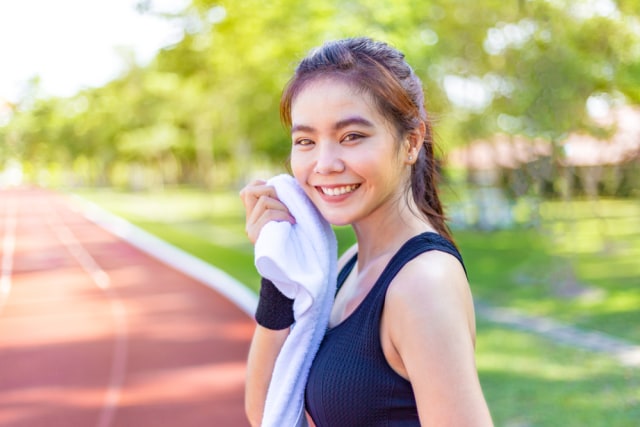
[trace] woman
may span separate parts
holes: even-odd
[[[386,44],[357,37],[328,43],[313,51],[299,64],[281,99],[281,117],[292,133],[291,166],[294,177],[324,218],[334,225],[352,225],[358,242],[342,256],[336,296],[327,332],[309,373],[305,397],[307,414],[317,426],[491,426],[492,421],[481,390],[474,361],[475,325],[472,298],[462,261],[446,225],[437,190],[433,140],[425,108],[421,82],[399,52]],[[291,303],[268,282],[263,280],[257,326],[249,355],[246,391],[246,412],[252,425],[260,425],[266,392],[275,360],[292,324]],[[272,188],[257,180],[240,192],[247,211],[247,234],[254,244],[262,228],[268,221],[295,221]]]

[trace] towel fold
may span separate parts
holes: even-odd
[[[294,300],[294,314],[295,322],[276,360],[266,399],[262,427],[290,427],[307,425],[304,413],[304,392],[310,367],[327,327],[336,288],[337,270],[337,245],[335,235],[330,225],[320,214],[293,177],[289,175],[278,175],[266,183],[275,187],[278,198],[285,204],[296,221],[293,225],[287,222],[270,222],[263,227],[255,245],[255,265],[260,274],[274,283],[283,294]]]

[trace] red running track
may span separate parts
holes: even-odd
[[[83,215],[71,209],[65,197],[45,190],[13,189],[0,191],[0,423],[4,427],[80,427],[151,426],[155,427],[224,426],[247,426],[243,408],[245,361],[254,324],[252,319],[228,300],[204,285],[158,261],[85,219]]]

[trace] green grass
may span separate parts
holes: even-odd
[[[640,302],[640,203],[633,201],[603,200],[596,207],[590,202],[574,202],[566,206],[561,202],[549,202],[543,205],[543,224],[541,229],[519,229],[487,233],[459,230],[455,234],[468,267],[474,295],[493,304],[515,307],[532,314],[545,315],[585,328],[598,330],[640,343]]]
[[[466,262],[474,296],[487,303],[520,309],[528,313],[546,315],[588,329],[594,329],[640,343],[640,282],[640,203],[633,201],[606,200],[597,205],[588,202],[544,203],[542,211],[543,227],[492,232],[458,230],[454,233]],[[524,332],[510,330],[478,319],[477,360],[481,382],[497,426],[635,426],[640,418],[640,376],[637,370],[621,367],[611,358],[562,346]],[[205,193],[193,190],[175,190],[150,194],[87,190],[78,193],[158,236],[220,268],[256,291],[259,278],[253,264],[253,250],[244,233],[244,211],[236,193]],[[341,252],[353,242],[353,234],[347,226],[336,229]]]
[[[622,368],[609,358],[554,344],[544,339],[520,332],[510,331],[496,325],[480,321],[477,326],[477,364],[482,386],[496,426],[577,427],[589,426],[626,427],[636,426],[640,417],[640,377],[637,370]]]

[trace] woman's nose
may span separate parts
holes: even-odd
[[[321,174],[328,174],[341,172],[345,170],[345,165],[341,157],[339,146],[339,144],[333,143],[328,143],[326,144],[319,144],[314,169],[314,173]]]

